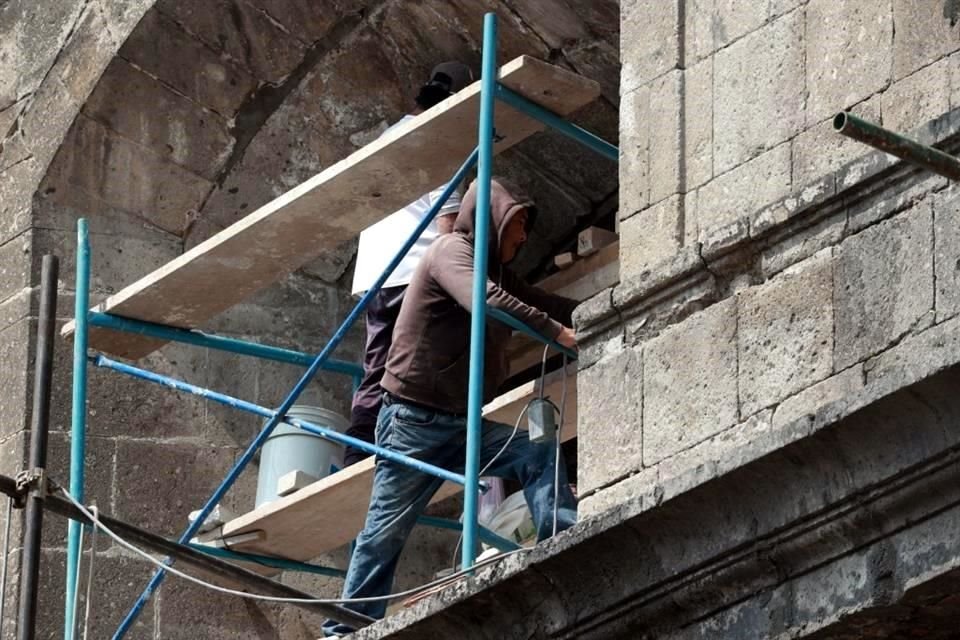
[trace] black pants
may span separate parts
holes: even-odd
[[[364,372],[363,380],[354,394],[351,413],[351,425],[346,434],[371,443],[375,442],[375,428],[382,401],[382,390],[379,384],[384,374],[387,357],[392,341],[393,332],[406,288],[406,285],[382,289],[373,296],[366,310],[366,344],[363,364]],[[368,454],[348,446],[345,453],[344,464],[348,466],[366,458]]]

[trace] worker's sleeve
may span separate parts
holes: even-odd
[[[472,314],[473,256],[469,246],[464,243],[449,243],[442,254],[442,259],[432,261],[430,265],[430,276],[459,304]],[[502,311],[521,321],[548,338],[555,339],[564,326],[552,318],[548,313],[526,303],[499,286],[488,277],[486,281],[486,297],[488,306]]]
[[[567,326],[572,326],[572,315],[579,302],[575,300],[547,292],[529,284],[512,272],[505,271],[503,281],[503,287],[522,301],[545,312],[552,318]]]

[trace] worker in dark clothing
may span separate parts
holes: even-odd
[[[407,286],[418,263],[429,246],[438,236],[450,232],[460,205],[460,195],[454,191],[381,288],[372,297],[366,311],[366,342],[363,365],[365,374],[353,397],[350,427],[346,434],[370,443],[374,442],[375,427],[381,404],[382,390],[380,386],[396,320]],[[401,247],[440,198],[446,186],[441,185],[363,231],[360,235],[353,281],[353,293],[358,296],[371,288]],[[420,90],[415,100],[416,108],[384,132],[385,135],[469,85],[473,80],[471,68],[459,62],[452,61],[439,64],[433,69],[429,80]],[[348,466],[366,458],[369,454],[348,446],[344,455],[344,465]]]
[[[377,442],[381,446],[437,466],[462,471],[465,459],[466,423],[474,244],[474,224],[477,189],[475,181],[465,196],[452,233],[439,237],[424,255],[407,290],[394,331],[382,385],[386,392],[377,425]],[[390,594],[399,555],[414,524],[443,481],[399,463],[378,459],[366,525],[357,539],[343,591],[344,599],[366,598]],[[508,181],[494,177],[491,190],[489,260],[486,284],[488,305],[514,316],[544,335],[572,348],[576,345],[570,317],[576,302],[530,287],[506,267],[526,240],[526,231],[535,213],[530,199]],[[555,510],[558,532],[576,522],[576,503],[569,486],[563,459],[556,460],[553,443],[531,443],[523,430],[511,439],[513,428],[484,420],[479,464],[486,474],[520,481],[540,539],[552,536]],[[487,322],[483,401],[490,401],[507,375],[506,347],[512,331],[498,322]],[[385,615],[386,600],[347,604],[350,608],[379,619]],[[328,635],[344,635],[353,629],[329,620],[323,628]],[[559,479],[556,505],[554,479],[555,470]]]

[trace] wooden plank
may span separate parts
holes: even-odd
[[[251,543],[230,545],[236,550],[306,561],[349,543],[363,526],[371,492],[374,460],[369,458],[344,470],[318,481],[295,493],[263,506],[224,525],[221,534],[226,537],[261,530],[264,535],[262,539]],[[485,407],[484,415],[488,419],[513,425],[526,403],[540,392],[537,382],[531,382],[498,398]],[[567,393],[561,437],[565,441],[576,436],[576,374],[575,363],[568,366]],[[562,371],[548,374],[544,393],[559,405],[563,382]],[[434,498],[435,502],[460,492],[462,488],[451,483],[445,483]]]
[[[618,234],[612,231],[593,226],[580,232],[578,236],[577,252],[580,257],[586,257],[597,252],[602,248],[618,241]]]
[[[106,300],[94,309],[131,318],[187,328],[198,328],[214,316],[282,278],[313,259],[355,237],[363,229],[448,180],[476,145],[476,126],[479,110],[479,81],[454,96],[347,157]],[[500,82],[559,115],[569,114],[600,96],[597,82],[533,58],[522,56],[501,67]],[[143,357],[162,345],[162,341],[91,327],[89,342],[92,349],[132,359]],[[497,104],[495,126],[498,137],[493,148],[497,154],[544,128],[542,124],[501,103]],[[72,321],[62,331],[66,337],[74,331]]]

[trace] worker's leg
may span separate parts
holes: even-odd
[[[344,585],[343,595],[344,599],[382,596],[390,593],[399,556],[416,520],[442,483],[440,479],[395,462],[378,459],[374,476],[374,483],[366,523],[357,539]],[[453,455],[462,457],[462,431],[449,427],[448,420],[440,415],[395,402],[382,408],[377,434],[378,445],[438,466],[450,466]],[[376,618],[383,617],[387,604],[386,599],[374,602],[345,604],[350,608]],[[328,621],[324,626],[324,631],[330,635],[349,633],[351,628]]]
[[[362,381],[354,394],[351,412],[351,425],[346,434],[370,443],[374,443],[377,420],[381,405],[382,390],[379,384],[383,376],[388,352],[392,342],[392,334],[407,286],[401,286],[382,289],[374,295],[369,304],[366,315],[366,331],[367,337],[363,363],[364,373]],[[344,465],[348,466],[370,456],[366,453],[348,446],[344,456]]]
[[[519,430],[511,441],[510,436],[514,429],[502,424],[484,421],[480,460],[481,470],[504,447],[505,443],[510,442],[485,473],[485,475],[517,479],[522,483],[526,501],[531,511],[539,540],[551,537],[553,530],[555,472],[557,479],[557,532],[562,531],[576,523],[576,501],[569,486],[565,462],[561,453],[558,468],[555,442],[541,443],[530,443],[527,430]]]

